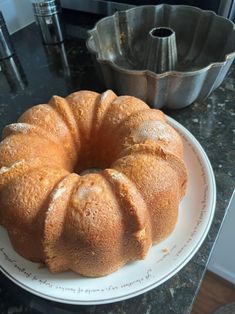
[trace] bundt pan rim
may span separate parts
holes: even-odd
[[[98,26],[108,20],[118,20],[120,12],[127,13],[136,9],[141,10],[145,8],[157,8],[155,7],[164,8],[174,7],[181,8],[185,8],[201,15],[208,14],[214,18],[220,20],[230,25],[230,33],[235,32],[235,24],[231,21],[221,16],[210,10],[203,10],[197,7],[185,5],[178,5],[160,4],[158,5],[148,5],[138,6],[122,11],[117,11],[115,14],[105,17],[98,21],[92,29],[88,31],[88,37],[86,41],[86,45],[88,50],[94,58],[100,68],[107,66],[113,73],[125,75],[125,74],[134,79],[140,77],[144,77],[147,79],[158,80],[167,79],[169,80],[177,78],[182,79],[190,77],[195,77],[203,74],[208,75],[212,69],[218,68],[219,72],[215,79],[208,88],[208,92],[202,97],[200,97],[203,87],[203,83],[198,94],[192,102],[185,104],[172,105],[167,102],[162,104],[149,101],[146,97],[142,97],[133,93],[132,95],[140,98],[152,107],[159,108],[166,107],[176,109],[185,107],[197,100],[203,100],[216,88],[221,84],[227,72],[225,72],[221,80],[219,76],[220,72],[227,66],[229,62],[232,62],[235,57],[235,50],[224,54],[223,61],[210,62],[208,65],[196,70],[185,71],[171,70],[161,73],[156,73],[147,69],[142,70],[128,69],[120,65],[109,59],[100,57],[98,49],[94,49],[91,42],[95,33],[98,33]],[[130,90],[124,93],[116,88],[116,91],[120,94],[130,93]],[[115,89],[113,86],[106,84],[106,88]],[[148,94],[147,90],[144,94]],[[220,81],[219,85],[216,83]],[[230,64],[229,66],[227,70],[229,70]]]

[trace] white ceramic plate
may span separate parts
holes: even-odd
[[[136,296],[154,288],[166,281],[180,270],[193,256],[197,251],[208,233],[213,217],[215,208],[216,194],[215,181],[212,168],[208,159],[204,151],[198,142],[191,133],[173,119],[169,118],[169,121],[175,129],[177,129],[183,138],[185,146],[185,160],[189,174],[189,181],[187,193],[182,202],[180,207],[178,223],[174,231],[169,238],[160,244],[153,247],[144,261],[140,261],[129,264],[118,271],[108,276],[100,278],[83,278],[71,272],[59,274],[52,274],[45,268],[39,268],[38,264],[29,262],[17,254],[13,249],[9,241],[6,231],[0,227],[0,265],[2,272],[16,284],[32,293],[44,298],[65,303],[76,304],[100,304],[114,302],[124,300]]]

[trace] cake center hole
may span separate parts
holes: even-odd
[[[99,168],[93,167],[95,168],[89,168],[84,170],[79,173],[79,175],[83,176],[84,175],[91,173],[98,173],[103,169]]]
[[[157,27],[159,28],[155,28],[150,31],[150,34],[154,37],[162,38],[171,36],[173,34],[173,30],[169,28],[163,27]]]

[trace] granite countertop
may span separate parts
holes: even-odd
[[[66,305],[42,299],[27,292],[17,286],[0,273],[0,313],[72,313],[76,312],[83,313],[130,313],[142,314],[159,313],[189,313],[196,296],[205,272],[209,257],[234,187],[234,167],[235,153],[234,149],[235,113],[234,109],[235,81],[235,67],[233,66],[230,70],[223,84],[202,103],[196,103],[189,107],[178,111],[167,110],[166,113],[171,116],[183,125],[197,138],[204,148],[212,164],[216,178],[217,188],[217,198],[216,211],[212,226],[208,235],[202,246],[193,258],[184,268],[168,281],[149,292],[129,300],[111,304],[95,306],[76,306]],[[47,103],[53,94],[65,96],[74,91],[81,89],[90,89],[100,92],[105,89],[97,76],[90,57],[85,45],[86,29],[90,29],[99,17],[91,15],[67,12],[64,15],[68,39],[64,45],[46,47],[42,45],[37,26],[33,24],[16,33],[12,37],[17,55],[17,59],[10,59],[0,62],[1,69],[0,74],[0,132],[6,124],[14,122],[28,107],[40,103]]]

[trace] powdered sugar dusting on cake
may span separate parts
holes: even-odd
[[[8,124],[8,129],[13,130],[11,131],[19,132],[25,134],[30,130],[31,130],[33,126],[27,123],[14,123],[9,125]]]
[[[66,190],[66,188],[64,187],[60,187],[54,191],[52,197],[53,200],[55,200],[60,197],[61,197],[61,196]]]
[[[103,93],[102,92],[101,99],[100,97],[101,102],[105,101],[108,96],[110,91],[108,90],[106,91]]]
[[[1,150],[5,152],[7,151],[10,155],[14,155],[17,149],[16,150],[16,146],[14,142],[15,141],[12,141],[11,137],[7,137],[1,142],[0,143],[0,147],[3,149]]]
[[[111,175],[112,179],[119,181],[124,181],[126,179],[124,175],[121,173],[116,172],[112,172]]]
[[[114,105],[122,105],[123,101],[123,99],[120,95],[120,97],[118,97],[111,103]]]
[[[29,133],[31,130],[31,133],[39,134],[45,138],[49,139],[54,142],[58,142],[54,136],[53,131],[61,136],[63,136],[67,135],[67,130],[64,123],[61,121],[57,120],[56,124],[54,125],[54,129],[52,132],[48,132],[48,130],[44,130],[43,128],[38,125],[32,125],[28,123],[14,123],[7,126],[7,128],[11,131],[20,133],[25,135]],[[45,117],[45,121],[46,121],[48,125],[53,125],[54,121],[49,117],[50,118]]]
[[[133,185],[131,185],[129,179],[123,174],[122,173],[115,170],[115,171],[110,172],[111,177],[114,181],[115,183],[115,181],[121,184],[128,185],[128,189],[130,192],[134,192],[135,193],[133,190]]]
[[[55,190],[54,191],[52,194],[52,197],[51,204],[48,209],[48,212],[52,211],[54,209],[54,205],[55,205],[54,201],[61,197],[66,191],[66,188],[62,186],[60,187],[59,187]]]
[[[169,129],[166,124],[158,120],[156,121],[144,121],[138,128],[134,130],[131,134],[133,138],[134,142],[138,143],[147,140],[151,140],[156,141],[160,140],[168,142],[171,140],[172,136]]]
[[[18,161],[14,163],[9,166],[4,166],[0,168],[0,174],[2,174],[8,172],[14,168],[18,165],[23,163],[24,161],[25,160],[22,160]]]
[[[40,112],[41,111],[45,112],[46,110],[47,112],[52,110],[52,109],[49,105],[45,104],[41,104],[37,105],[35,108],[34,106],[34,110],[36,110]]]
[[[98,194],[102,192],[102,188],[100,186],[96,185],[91,185],[93,186],[80,186],[77,190],[75,196],[76,199],[81,200],[85,198],[92,193],[94,193]]]

